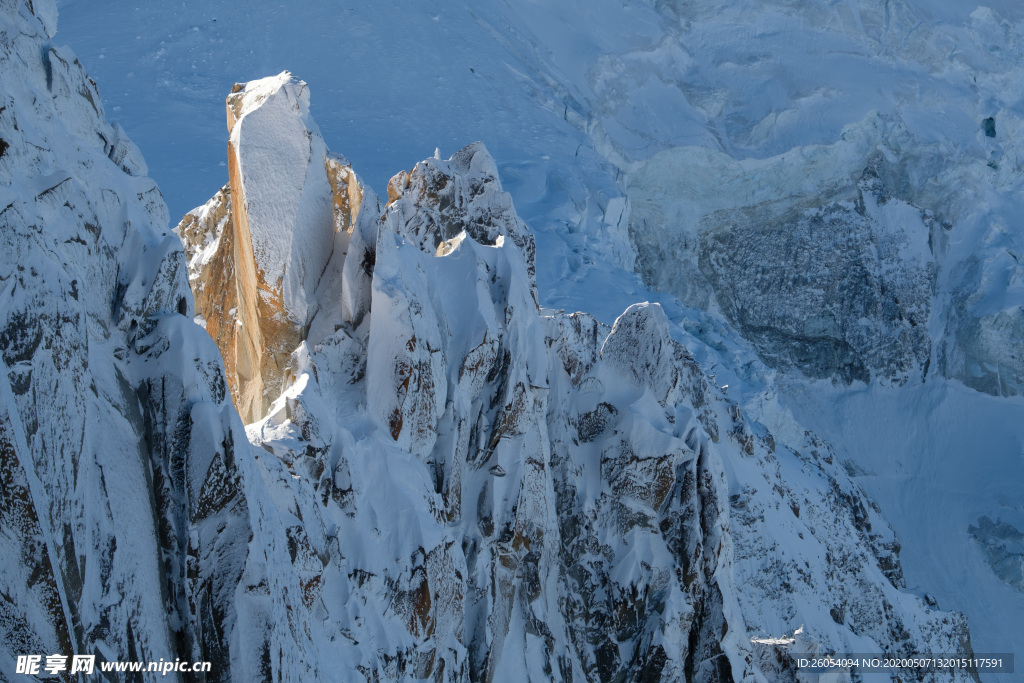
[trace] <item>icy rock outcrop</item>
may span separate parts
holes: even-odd
[[[285,625],[283,632],[256,629],[250,639],[268,653],[274,678],[291,676],[281,644],[293,638],[316,669],[350,680],[795,680],[795,665],[786,653],[751,643],[749,637],[808,624],[821,651],[960,651],[970,646],[965,621],[902,592],[897,539],[824,446],[808,434],[805,455],[780,446],[710,382],[685,348],[671,338],[660,305],[634,304],[608,329],[590,316],[540,310],[534,282],[534,241],[502,188],[491,156],[478,142],[445,159],[431,158],[392,178],[384,205],[345,167],[346,188],[359,188],[360,206],[346,215],[335,198],[334,247],[308,310],[316,311],[288,363],[283,393],[246,432],[290,477],[264,477],[267,497],[249,497],[261,542],[288,549],[287,562],[263,565],[259,578],[242,581],[262,596],[257,622]],[[191,280],[207,330],[218,330],[233,294],[206,284],[209,265],[227,259],[221,210],[230,200],[224,190],[178,226],[189,254]],[[321,201],[344,195],[333,182]]]
[[[905,245],[913,238],[928,237],[933,228],[926,214],[892,196],[877,169],[885,164],[880,154],[870,161],[850,199],[806,205],[775,201],[714,215],[701,241],[699,264],[725,314],[771,365],[794,368],[811,377],[835,377],[846,383],[856,380],[867,382],[873,377],[896,385],[927,372],[931,351],[928,324],[936,271],[929,254],[909,254]]]
[[[946,327],[946,337],[942,345],[940,358],[944,371],[974,389],[998,396],[1012,396],[1024,393],[1024,316],[1024,304],[1016,303],[1013,296],[1024,281],[1024,265],[1011,249],[995,258],[970,258],[965,265],[963,288],[954,293]]]
[[[631,179],[635,209],[631,230],[639,248],[641,273],[651,284],[677,293],[687,303],[704,309],[715,303],[765,360],[775,367],[794,368],[807,376],[900,384],[928,373],[932,352],[929,324],[937,274],[935,255],[944,229],[931,213],[915,206],[906,187],[907,162],[892,161],[881,140],[906,136],[895,123],[876,117],[851,130],[844,141],[833,146],[797,150],[760,162],[737,162],[707,150],[671,150],[658,155]],[[724,177],[731,191],[704,194],[706,182]],[[666,240],[675,231],[681,238]]]
[[[998,520],[994,521],[984,516],[978,519],[977,526],[971,525],[968,529],[970,535],[982,548],[990,565],[997,576],[1003,581],[1019,590],[1024,591],[1024,533],[1008,523]]]

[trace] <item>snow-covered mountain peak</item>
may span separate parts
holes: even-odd
[[[256,272],[241,271],[240,275],[249,280],[245,288],[261,290],[264,302],[300,325],[307,325],[314,312],[314,291],[331,252],[334,237],[331,192],[325,162],[327,151],[319,132],[309,117],[309,95],[307,86],[286,73],[247,84],[227,98],[229,137],[229,181],[236,198],[234,216],[240,232],[249,236],[238,246],[245,251],[251,250]]]
[[[788,424],[786,445],[746,415],[678,340],[661,304],[630,305],[610,329],[588,314],[539,308],[534,239],[498,178],[498,166],[479,143],[396,176],[382,202],[343,158],[329,153],[308,112],[308,89],[287,74],[241,86],[231,97],[227,185],[177,227],[185,251],[165,229],[166,207],[137,150],[104,116],[95,85],[25,0],[0,11],[0,176],[0,288],[0,461],[4,490],[0,529],[7,553],[0,563],[0,666],[6,675],[22,653],[87,653],[105,660],[211,661],[218,680],[699,680],[798,680],[793,652],[776,649],[766,634],[796,633],[799,652],[971,653],[966,620],[905,591],[896,536],[826,444],[797,424]],[[832,208],[859,216],[907,210],[872,184],[889,182],[882,167]],[[594,209],[622,228],[628,205],[603,197]],[[977,527],[980,538],[1015,537],[995,523]],[[912,253],[921,240],[907,219],[908,239],[893,246]],[[737,272],[724,249],[714,253],[724,278]]]
[[[798,617],[809,624],[814,649],[961,649],[968,640],[965,623],[901,592],[897,539],[822,444],[809,434],[798,439],[803,454],[780,445],[714,385],[683,346],[672,339],[664,310],[657,303],[631,305],[609,329],[586,314],[543,311],[537,304],[534,239],[501,186],[495,161],[478,142],[443,160],[436,155],[393,177],[384,203],[338,158],[326,155],[336,240],[315,290],[316,313],[278,374],[281,390],[247,429],[248,437],[292,473],[277,503],[260,502],[261,515],[276,519],[281,507],[296,510],[287,532],[296,545],[290,565],[271,570],[270,583],[283,586],[299,577],[305,608],[283,599],[271,612],[294,626],[320,614],[305,649],[319,654],[301,665],[310,675],[337,659],[367,676],[505,680],[566,678],[604,680],[621,676],[665,680],[773,679],[793,672],[789,659],[748,640],[748,635],[796,629],[793,601],[809,606]],[[235,328],[231,291],[209,285],[231,250],[233,186],[190,214],[178,229],[186,242],[198,310],[228,358],[232,350],[218,331]],[[823,546],[834,561],[829,572],[806,571]],[[247,211],[258,211],[262,195],[251,195]],[[331,634],[344,634],[347,645],[339,652]]]
[[[112,161],[120,181],[100,180],[110,162],[87,156],[92,215],[56,189],[44,197],[79,208],[124,256],[115,287],[97,265],[86,274],[99,290],[66,280],[69,290],[107,304],[127,284],[114,324],[95,312],[96,325],[133,339],[168,348],[145,313],[191,313],[188,291],[174,276],[180,251],[140,250],[118,238],[122,226],[160,225],[161,203],[127,138],[102,122],[103,103],[140,145],[175,216],[198,203],[225,179],[223,99],[233,81],[292,68],[313,86],[312,114],[354,164],[327,158],[336,243],[330,253],[361,256],[329,261],[311,298],[318,307],[294,352],[249,344],[269,361],[249,364],[282,384],[250,399],[251,412],[273,417],[256,424],[258,475],[241,478],[254,498],[288,502],[252,517],[255,553],[286,560],[269,571],[254,560],[239,600],[248,650],[233,661],[274,661],[273,652],[314,649],[286,639],[271,644],[253,624],[284,623],[305,610],[281,595],[316,597],[325,536],[298,530],[293,518],[314,519],[303,500],[337,500],[389,543],[395,558],[417,551],[391,530],[397,517],[429,554],[440,535],[407,519],[449,511],[447,504],[405,504],[438,484],[393,486],[421,462],[452,481],[440,458],[391,439],[389,412],[410,410],[399,439],[411,438],[420,413],[385,385],[370,415],[364,379],[370,332],[381,205],[362,181],[370,178],[386,200],[387,179],[440,146],[447,152],[481,139],[498,162],[502,185],[536,235],[538,298],[545,306],[593,313],[540,316],[558,331],[545,336],[580,400],[575,438],[586,449],[632,414],[648,416],[667,435],[688,419],[598,356],[611,322],[634,301],[660,301],[673,338],[684,341],[706,374],[707,394],[729,384],[725,418],[700,422],[727,467],[730,532],[748,634],[774,638],[806,620],[807,639],[825,643],[871,630],[870,603],[833,590],[830,610],[804,619],[776,588],[803,585],[807,569],[861,556],[891,577],[893,538],[858,491],[868,489],[899,536],[907,585],[968,616],[978,652],[1021,651],[1024,599],[1014,567],[1021,557],[1014,529],[1024,529],[1019,492],[1024,434],[1021,191],[1024,9],[1016,0],[985,0],[986,7],[950,0],[686,0],[430,3],[344,3],[310,0],[282,11],[279,3],[183,0],[172,5],[62,0],[59,41],[70,41],[101,87],[65,76],[63,61],[51,56],[54,91],[66,94],[52,112],[44,84],[50,47],[81,77],[69,49],[53,46],[52,2],[2,4],[27,22],[8,31],[28,72],[7,65],[0,88],[23,92],[22,109],[0,101],[4,164],[80,143]],[[501,326],[501,311],[526,300],[489,284],[472,289],[486,316],[468,302],[469,284],[517,267],[511,239],[496,250],[460,231],[438,244],[395,234],[406,222],[396,213],[379,271],[424,268],[421,279],[390,279],[396,293],[438,320],[417,348],[460,386],[446,390],[464,416],[476,397],[497,395],[474,365],[503,374],[507,334],[528,317]],[[0,207],[50,188],[66,165],[17,162],[0,188]],[[812,522],[822,486],[803,486],[816,452],[839,487],[833,517],[855,508],[854,527]],[[206,208],[193,259],[226,230],[231,187]],[[643,488],[643,477],[613,475],[631,510],[659,500],[660,487]],[[197,301],[234,281],[233,262],[192,277]],[[341,438],[306,440],[326,406],[343,406]],[[206,328],[215,337],[238,334],[239,304],[225,300]],[[31,111],[63,121],[70,138],[48,129],[21,142]],[[830,544],[824,556],[789,552],[809,527]],[[174,393],[175,369],[159,368],[172,390],[153,382],[140,403],[162,420],[153,398]],[[370,452],[393,468],[386,476],[350,463]],[[762,458],[758,427],[747,415],[768,424],[777,450]],[[88,231],[61,235],[50,251],[79,248]],[[172,366],[187,367],[196,356],[183,336]],[[810,581],[874,585],[842,572]],[[848,539],[874,535],[869,555],[857,555]],[[77,219],[41,211],[49,227],[78,225]],[[375,536],[337,524],[348,538],[369,546]],[[204,448],[189,477],[196,483],[214,449]],[[510,481],[515,469],[502,459],[488,476]],[[394,678],[395,661],[359,665]],[[551,364],[532,363],[529,378],[552,377]],[[106,433],[131,436],[106,419],[89,418]],[[426,307],[409,285],[440,293]],[[21,392],[28,366],[18,365],[11,382]],[[441,213],[412,196],[405,209]],[[472,332],[449,343],[445,335],[462,324]],[[50,377],[42,360],[32,361],[33,378]],[[234,353],[224,354],[228,377],[237,377]],[[726,441],[742,443],[741,458],[729,458]],[[804,442],[809,427],[832,446]],[[56,305],[63,284],[37,300]],[[469,434],[489,443],[488,421]],[[480,491],[467,485],[459,510]],[[520,348],[540,356],[527,334]],[[666,465],[638,456],[655,473]]]
[[[276,76],[272,76],[243,83],[236,83],[227,98],[227,127],[230,134],[236,125],[244,117],[262,108],[268,99],[279,97],[284,101],[280,104],[271,106],[281,112],[291,108],[295,110],[294,114],[308,126],[312,124],[309,118],[309,95],[308,86],[305,82],[293,77],[290,72],[284,71]],[[290,118],[290,114],[284,114],[285,119]]]

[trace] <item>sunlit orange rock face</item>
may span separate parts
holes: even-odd
[[[245,423],[262,417],[285,385],[291,355],[305,338],[317,309],[315,291],[336,247],[344,250],[362,202],[361,187],[346,160],[331,156],[308,114],[309,99],[306,84],[286,74],[235,86],[227,99],[228,151],[228,183],[207,204],[188,213],[178,227],[188,255],[196,309],[222,353],[232,397]]]

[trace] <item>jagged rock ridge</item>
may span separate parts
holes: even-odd
[[[800,453],[780,447],[709,382],[684,347],[671,339],[659,306],[633,305],[609,330],[587,315],[538,310],[533,274],[533,240],[500,186],[494,161],[475,143],[446,160],[431,158],[392,178],[384,204],[347,168],[319,200],[334,206],[334,221],[321,220],[316,242],[335,244],[306,311],[315,311],[283,372],[272,379],[285,389],[263,418],[248,426],[249,439],[284,463],[292,475],[283,500],[290,561],[260,578],[268,605],[261,617],[300,637],[307,675],[323,675],[335,661],[356,679],[533,680],[792,680],[796,672],[787,654],[751,644],[749,635],[809,623],[799,647],[809,651],[872,649],[902,651],[970,648],[964,621],[900,592],[899,543],[822,443],[809,434]],[[208,273],[226,272],[244,250],[223,241],[235,214],[233,186],[187,216],[181,225],[200,313],[210,331],[219,329],[235,295],[207,282]],[[278,633],[263,634],[264,675],[289,676]],[[306,92],[288,73],[241,87],[240,92]],[[260,502],[261,516],[274,517],[282,504]],[[245,163],[248,152],[244,143],[230,151]],[[236,396],[245,378],[227,375]],[[250,193],[246,210],[252,216],[260,197]],[[285,124],[267,135],[290,135]]]

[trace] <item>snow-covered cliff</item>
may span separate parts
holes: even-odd
[[[107,124],[95,84],[69,49],[51,43],[56,15],[52,2],[6,2],[0,13],[0,136],[3,140],[0,162],[0,342],[4,371],[0,383],[0,444],[3,474],[0,513],[4,552],[0,567],[0,671],[13,676],[17,655],[89,653],[105,660],[208,658],[226,668],[230,656],[237,590],[251,532],[241,470],[250,459],[242,425],[229,401],[218,350],[191,320],[192,302],[181,244],[166,230],[167,210],[139,152],[119,127]]]

